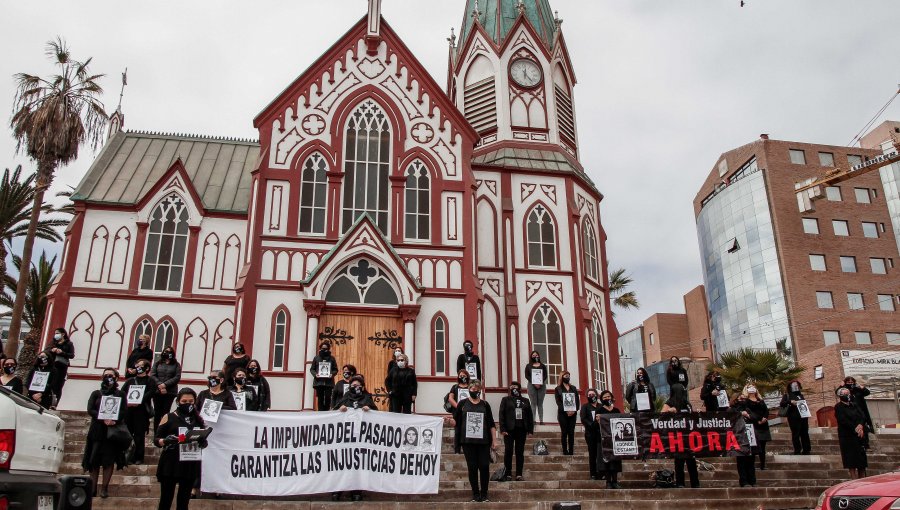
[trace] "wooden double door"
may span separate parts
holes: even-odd
[[[368,313],[326,312],[319,317],[319,346],[325,341],[331,342],[331,349],[339,368],[336,380],[342,377],[340,367],[350,364],[356,367],[358,374],[365,376],[366,388],[373,396],[380,410],[388,410],[387,394],[384,382],[387,375],[387,368],[396,347],[403,346],[403,324],[399,316],[388,314],[380,315]]]

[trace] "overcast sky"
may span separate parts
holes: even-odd
[[[895,91],[900,78],[896,33],[891,24],[900,17],[900,3],[895,0],[751,0],[741,9],[739,0],[550,0],[559,12],[578,80],[575,96],[582,162],[605,197],[601,209],[611,267],[627,267],[633,274],[642,310],[617,314],[620,332],[632,328],[652,313],[683,311],[682,295],[702,281],[691,200],[720,154],[769,133],[772,138],[841,145],[848,143]],[[45,0],[24,2],[4,1],[0,10],[0,111],[11,112],[16,71],[45,75],[52,71],[43,54],[45,42],[60,35],[68,41],[76,58],[93,57],[93,72],[106,73],[104,101],[111,112],[117,106],[121,71],[127,66],[129,82],[123,104],[127,129],[257,138],[251,119],[366,13],[366,0],[292,1],[151,1]],[[445,83],[448,33],[462,21],[465,0],[384,0],[383,15],[439,83]],[[77,184],[94,157],[87,149],[76,164],[60,169],[53,191]],[[15,150],[8,127],[0,137],[0,168],[33,165]],[[884,116],[900,120],[900,100]]]

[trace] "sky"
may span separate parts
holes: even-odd
[[[900,17],[900,2],[893,0],[747,0],[743,8],[737,0],[549,0],[559,15],[578,80],[575,99],[582,163],[605,197],[600,207],[610,268],[625,267],[632,274],[641,309],[617,312],[617,326],[623,333],[657,312],[683,312],[682,295],[702,282],[692,200],[721,153],[755,140],[763,132],[775,139],[846,145],[897,90],[900,74],[895,29],[881,21]],[[15,88],[12,76],[18,72],[46,75],[53,71],[43,53],[46,41],[62,36],[78,59],[93,57],[92,71],[107,74],[103,99],[110,112],[118,103],[121,71],[128,67],[128,84],[122,104],[126,129],[257,138],[251,119],[367,12],[366,0],[200,1],[44,0],[40,2],[3,2],[0,8],[0,112],[6,113],[0,136],[0,168],[35,167],[16,150],[8,125]],[[446,83],[447,37],[462,22],[465,0],[383,0],[383,15],[439,83]],[[77,185],[95,155],[86,147],[77,162],[59,170],[52,192]],[[899,101],[881,119],[900,119]],[[41,242],[36,251],[58,252],[61,247]]]

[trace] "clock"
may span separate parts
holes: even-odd
[[[522,87],[529,88],[534,87],[541,83],[542,79],[542,72],[537,63],[532,60],[525,58],[521,58],[512,62],[510,69],[510,75],[515,83]]]

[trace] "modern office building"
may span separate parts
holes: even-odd
[[[695,197],[694,203],[714,348],[718,354],[746,347],[778,349],[780,340],[795,360],[809,368],[803,380],[815,409],[834,403],[832,391],[847,373],[860,376],[877,386],[887,382],[878,372],[891,364],[900,349],[900,316],[896,312],[900,288],[898,249],[885,189],[878,172],[864,172],[823,190],[822,197],[810,207],[799,206],[795,184],[865,162],[882,154],[882,150],[774,140],[763,134],[760,139],[721,155]]]

